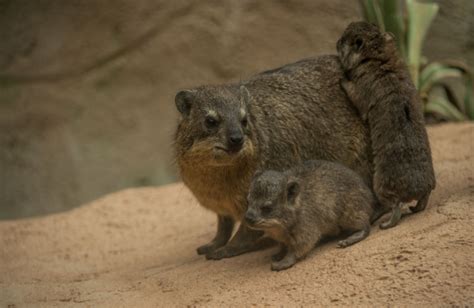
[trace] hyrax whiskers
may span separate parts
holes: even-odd
[[[420,100],[407,68],[397,52],[396,45],[392,35],[382,32],[374,25],[364,22],[356,22],[349,25],[337,43],[337,49],[347,80],[342,80],[341,84],[352,103],[356,106],[362,118],[368,122],[370,132],[374,169],[373,188],[379,200],[384,207],[392,208],[391,218],[381,224],[380,228],[389,228],[395,226],[401,218],[400,203],[418,200],[416,206],[411,207],[411,212],[417,212],[425,209],[431,192],[436,187],[430,147],[424,123]]]
[[[245,222],[253,229],[264,231],[267,235],[280,243],[280,251],[272,257],[272,270],[282,270],[290,267],[306,256],[323,237],[336,236],[343,232],[352,233],[349,237],[338,242],[338,247],[346,247],[362,240],[370,234],[370,222],[374,215],[374,210],[376,206],[376,198],[360,176],[353,171],[339,164],[325,161],[316,160],[306,162],[284,172],[268,171],[257,173],[252,182],[248,197],[248,209],[245,215]]]

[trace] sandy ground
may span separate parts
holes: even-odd
[[[248,254],[234,258],[218,261],[207,261],[195,253],[195,248],[213,237],[215,226],[215,216],[201,208],[182,184],[174,184],[160,188],[132,189],[113,194],[71,211],[40,218],[0,222],[0,306],[16,307],[31,306],[66,306],[79,304],[86,306],[162,306],[285,305],[312,305],[316,306],[337,305],[410,305],[421,304],[474,306],[474,248],[473,231],[474,210],[474,124],[450,124],[430,128],[429,132],[433,149],[438,185],[427,210],[422,213],[405,217],[398,227],[384,232],[375,227],[368,239],[347,249],[337,249],[334,240],[320,246],[306,259],[289,270],[277,273],[270,271],[270,259],[273,249]]]

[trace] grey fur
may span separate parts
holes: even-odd
[[[356,111],[340,87],[339,82],[343,75],[337,56],[322,56],[304,60],[259,74],[239,84],[203,86],[191,90],[181,91],[176,95],[177,108],[183,112],[175,135],[175,144],[177,163],[183,181],[201,204],[218,215],[218,233],[212,242],[198,248],[198,253],[212,259],[217,259],[234,256],[259,247],[257,243],[261,233],[251,230],[243,223],[232,240],[228,243],[234,222],[241,220],[247,208],[246,198],[251,180],[257,169],[285,170],[306,160],[321,159],[340,162],[359,173],[368,184],[372,178],[368,146],[369,142],[368,131],[358,116]],[[243,134],[243,144],[231,151],[228,145],[231,132]],[[217,114],[218,126],[210,128],[206,123],[210,109]],[[246,122],[242,117],[242,108],[247,116]]]
[[[353,103],[359,111],[361,117],[368,122],[370,131],[374,169],[373,188],[379,200],[384,207],[392,208],[392,215],[389,220],[380,224],[381,228],[389,228],[395,226],[401,218],[400,208],[401,202],[418,201],[417,205],[410,209],[414,212],[421,211],[426,207],[430,193],[435,187],[435,179],[430,148],[419,97],[405,64],[398,54],[393,36],[380,32],[376,26],[363,22],[356,22],[349,25],[336,45],[347,79],[342,81],[342,86]]]
[[[303,164],[284,172],[266,171],[256,176],[251,185],[248,200],[249,207],[245,216],[245,220],[249,227],[265,232],[269,236],[280,243],[281,247],[279,253],[273,257],[272,270],[281,270],[291,267],[299,260],[305,257],[322,238],[330,236],[336,236],[344,231],[352,234],[347,238],[338,242],[338,247],[346,247],[362,240],[370,234],[370,219],[374,214],[374,210],[377,205],[375,196],[360,176],[353,171],[339,164],[325,161],[308,161]]]

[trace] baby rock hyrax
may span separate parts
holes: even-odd
[[[375,25],[364,22],[356,22],[349,25],[338,42],[337,49],[347,80],[342,80],[341,84],[349,98],[359,111],[361,117],[368,122],[371,140],[374,170],[373,188],[383,207],[392,208],[391,218],[379,226],[384,229],[395,226],[401,218],[400,203],[418,200],[416,206],[411,207],[411,212],[417,212],[425,209],[431,192],[435,186],[435,179],[430,148],[419,98],[406,66],[398,55],[395,42],[391,34],[381,32]]]
[[[271,171],[257,172],[251,184],[248,199],[248,209],[245,215],[245,221],[251,228],[263,231],[269,236],[280,243],[280,251],[272,257],[272,270],[281,270],[289,268],[309,253],[322,237],[336,236],[343,232],[352,233],[349,237],[338,242],[338,247],[346,247],[362,240],[370,234],[370,222],[373,217],[376,204],[376,198],[361,177],[353,171],[339,164],[320,160],[309,161],[283,172]]]

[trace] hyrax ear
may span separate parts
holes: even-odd
[[[175,102],[177,110],[184,116],[185,116],[189,115],[194,98],[195,94],[195,90],[182,90],[177,93],[175,97]]]
[[[249,103],[250,101],[250,94],[248,90],[244,85],[240,86],[240,101],[242,105],[245,105]]]
[[[293,204],[295,201],[297,196],[298,196],[300,189],[300,185],[297,179],[291,178],[290,178],[287,183],[287,200],[289,204]]]

